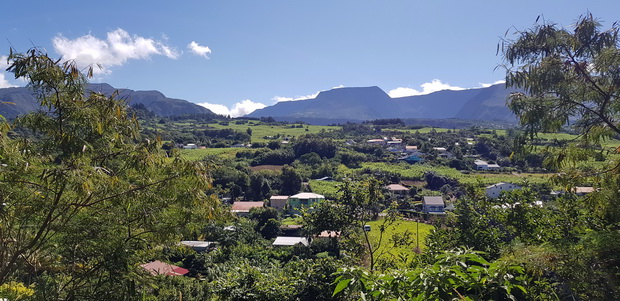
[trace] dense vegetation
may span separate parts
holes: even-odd
[[[246,119],[206,116],[157,117],[141,106],[127,108],[125,101],[95,93],[83,95],[86,78],[70,63],[61,63],[34,49],[25,54],[11,53],[9,71],[26,80],[44,109],[0,125],[0,297],[12,300],[474,300],[611,300],[617,298],[620,252],[620,210],[615,202],[619,195],[617,97],[620,60],[617,25],[603,31],[591,15],[582,17],[572,32],[550,23],[515,33],[516,40],[506,39],[501,49],[507,64],[508,84],[526,92],[513,94],[508,105],[521,118],[522,128],[498,131],[479,128],[439,129],[410,126],[398,118],[326,127],[275,122],[274,118]],[[327,199],[296,211],[257,206],[243,216],[230,214],[232,201],[265,202],[275,195],[292,196],[302,191],[323,194]],[[187,269],[186,276],[155,275],[140,266],[155,259]],[[424,196],[439,196],[454,209],[436,215],[422,209]],[[485,186],[499,182],[517,183],[522,189],[502,192],[496,199],[485,194]],[[309,245],[272,246],[278,235],[309,238]],[[183,240],[210,242],[207,250],[197,250],[178,244]],[[477,170],[476,160],[499,165],[499,169]],[[387,184],[403,184],[408,190],[388,190]],[[579,185],[590,188],[585,196],[576,189]]]

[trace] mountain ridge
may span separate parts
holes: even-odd
[[[467,120],[498,121],[505,122],[516,122],[516,117],[506,106],[506,98],[513,90],[505,88],[503,84],[487,87],[459,90],[444,90],[422,95],[393,98],[376,86],[366,87],[355,87],[337,88],[319,93],[315,98],[297,101],[281,102],[245,115],[247,117],[269,117],[284,119],[296,118],[301,121],[313,119],[369,120],[387,118],[428,119],[446,119],[453,118]]]
[[[162,93],[156,90],[139,91],[128,89],[118,89],[106,83],[89,83],[85,89],[85,93],[94,92],[101,93],[108,96],[118,90],[118,97],[127,99],[129,105],[142,104],[150,111],[154,113],[158,116],[169,116],[189,114],[199,114],[216,115],[210,110],[194,103],[185,100],[167,97]],[[40,109],[36,98],[27,87],[0,88],[0,114],[6,118],[11,119],[23,114]]]

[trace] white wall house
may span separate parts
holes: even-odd
[[[436,214],[443,214],[444,212],[445,204],[443,200],[443,197],[439,196],[424,196],[422,201],[423,207],[423,212],[425,213]]]
[[[499,170],[501,167],[497,164],[489,164],[488,162],[481,160],[475,160],[474,163],[476,170]]]
[[[487,197],[491,198],[495,198],[499,197],[502,191],[509,191],[522,188],[521,186],[509,183],[505,183],[501,182],[486,187],[486,189],[485,189]]]

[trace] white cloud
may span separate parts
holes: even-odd
[[[7,62],[7,56],[0,56],[0,88],[4,88],[15,87],[17,86],[12,84],[6,79],[6,75],[5,70],[10,66]]]
[[[495,85],[500,84],[504,84],[505,82],[505,80],[500,80],[496,81],[492,83],[479,83],[480,86],[484,88],[485,88]]]
[[[275,101],[277,102],[294,101],[300,100],[311,99],[316,98],[319,92],[316,92],[316,93],[303,96],[289,97],[276,96],[271,99]]]
[[[388,94],[391,98],[396,98],[410,96],[416,95],[420,95],[422,93],[412,88],[400,87],[397,88],[389,91]]]
[[[388,95],[393,98],[404,97],[409,96],[430,94],[431,93],[443,90],[465,90],[465,88],[460,87],[456,86],[452,86],[446,83],[442,83],[440,79],[434,79],[430,82],[424,83],[419,86],[423,89],[421,91],[412,88],[404,87],[399,87],[388,92]]]
[[[197,104],[206,108],[212,111],[213,113],[221,115],[229,115],[230,113],[230,109],[224,105],[218,104],[213,104],[206,102],[202,103],[197,103]]]
[[[246,115],[258,109],[266,108],[266,105],[261,103],[255,102],[247,99],[240,102],[235,103],[232,108],[228,108],[227,106],[219,104],[212,104],[207,102],[198,104],[208,109],[217,114],[224,115],[229,115],[232,117],[238,117]]]
[[[0,88],[4,88],[17,87],[17,86],[12,84],[6,79],[5,74],[1,73],[0,74]]]
[[[277,102],[294,101],[312,99],[316,98],[319,93],[323,91],[323,90],[315,93],[303,96],[289,97],[276,96],[271,99],[275,101]],[[344,87],[343,85],[339,85],[332,88],[333,89],[343,88]]]
[[[192,52],[197,55],[202,56],[206,58],[208,58],[208,53],[209,55],[211,53],[211,49],[207,46],[202,46],[197,43],[198,42],[192,41],[191,43],[187,45],[187,48],[189,48],[191,52]]]
[[[54,37],[52,41],[55,50],[61,55],[64,60],[74,60],[81,67],[99,64],[103,67],[103,70],[94,67],[94,73],[109,73],[109,67],[123,65],[127,60],[134,59],[148,59],[154,55],[162,55],[172,59],[178,58],[181,54],[174,49],[160,41],[135,35],[131,35],[125,30],[119,28],[113,31],[108,32],[105,41],[89,34],[77,38],[72,40],[60,35]]]

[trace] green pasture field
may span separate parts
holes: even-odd
[[[436,132],[446,132],[450,129],[441,128],[423,127],[425,128],[415,129],[396,129],[388,128],[381,130],[387,132],[393,131],[396,132],[408,133],[413,134],[417,132],[422,133],[420,134],[432,132],[433,128]]]
[[[312,191],[312,192],[323,195],[328,199],[332,200],[337,198],[338,189],[339,189],[340,182],[322,181],[310,180],[309,185]]]
[[[416,226],[417,222],[405,220],[399,220],[387,227],[383,235],[383,240],[381,245],[375,254],[379,254],[385,252],[381,258],[385,259],[391,257],[394,259],[401,258],[406,258],[408,260],[399,262],[400,264],[404,265],[417,255],[414,251],[416,247],[416,242],[418,242],[421,250],[425,250],[425,239],[435,227],[427,224],[419,223],[419,237],[416,236]],[[411,244],[406,246],[392,247],[393,245],[390,241],[394,234],[401,234],[406,232],[410,233],[410,237],[413,238]],[[378,244],[380,233],[379,229],[384,220],[378,220],[366,223],[371,226],[371,231],[368,232],[370,241],[374,245]]]
[[[416,164],[400,163],[396,164],[379,162],[363,162],[360,169],[356,170],[367,169],[388,172],[398,173],[402,178],[409,179],[421,179],[426,171],[434,171],[442,175],[457,179],[464,175],[456,169],[445,166],[434,166],[426,164]]]
[[[252,131],[252,142],[266,142],[270,141],[272,140],[263,138],[269,136],[274,137],[280,134],[280,137],[297,137],[302,135],[319,133],[323,130],[328,131],[339,129],[341,128],[337,126],[320,126],[303,124],[301,128],[292,126],[299,126],[298,124],[280,125],[269,125],[263,124],[257,125],[258,121],[250,121],[245,124],[237,124],[233,121],[227,125],[223,125],[216,123],[208,125],[212,127],[220,129],[229,128],[241,132],[246,132],[249,127]]]
[[[281,220],[281,224],[284,225],[302,225],[303,218],[301,217],[289,217]]]
[[[361,168],[367,168],[371,170],[383,171],[396,173],[405,179],[421,179],[426,171],[433,171],[441,175],[455,179],[464,184],[470,184],[486,186],[500,182],[523,183],[525,180],[530,183],[543,183],[548,181],[553,174],[525,173],[492,173],[472,172],[468,174],[462,173],[456,169],[444,166],[434,166],[426,164],[415,164],[411,165],[407,163],[400,163],[396,164],[369,162],[363,162]]]
[[[202,160],[205,156],[212,155],[222,156],[228,158],[234,158],[237,152],[245,149],[243,148],[206,148],[204,149],[181,149],[180,151],[181,157],[187,160],[194,161]]]

